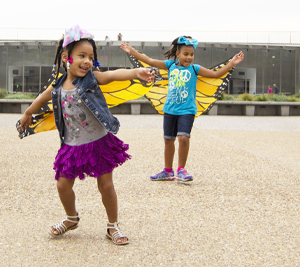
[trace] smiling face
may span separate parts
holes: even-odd
[[[190,46],[183,45],[180,49],[181,50],[176,51],[176,56],[178,57],[179,61],[178,65],[176,66],[182,66],[187,67],[193,62],[194,58],[194,50],[193,46],[188,45]]]
[[[88,42],[86,41],[82,41],[77,43],[76,43],[71,53],[70,57],[72,57],[73,63],[70,63],[70,69],[67,70],[68,74],[73,79],[77,77],[84,77],[92,67],[93,66],[94,54],[92,45]],[[68,52],[66,51],[62,53],[62,59],[65,63],[66,65],[66,60],[68,56]]]

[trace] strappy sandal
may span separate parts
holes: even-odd
[[[107,235],[106,233],[107,238],[111,239],[114,244],[119,245],[124,245],[129,244],[129,240],[128,240],[127,236],[126,236],[122,233],[118,227],[119,222],[114,222],[116,223],[107,223]],[[127,241],[119,243],[116,241],[121,238],[127,238]],[[113,229],[116,230],[112,235],[110,234],[109,229]]]
[[[66,219],[59,223],[52,226],[49,232],[49,234],[56,237],[62,235],[71,230],[78,228],[78,224],[80,219],[77,212],[77,216],[69,216],[67,215]],[[76,224],[72,226],[71,225],[68,229],[64,224],[65,221],[71,222]],[[73,219],[77,218],[78,220],[79,221],[74,221],[69,219],[69,218]],[[51,231],[55,230],[59,233],[57,234],[55,234]]]

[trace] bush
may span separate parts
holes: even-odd
[[[218,100],[231,101],[235,101],[235,96],[233,95],[229,95],[224,92],[223,93],[222,91],[221,96]]]
[[[4,89],[0,88],[0,99],[6,98],[4,97],[8,95],[8,92]]]
[[[293,96],[288,96],[287,98],[289,103],[290,102],[300,102],[300,97],[299,99],[298,95],[291,95]]]
[[[243,93],[245,94],[242,94],[237,97],[237,101],[252,101],[253,100],[253,96],[247,93]]]
[[[267,102],[265,101],[274,102],[300,102],[300,95],[293,95],[287,96],[283,94],[270,94],[258,95],[254,96],[246,93],[236,96],[232,95],[227,95],[227,94],[223,92],[222,95],[222,97],[218,100],[229,101],[262,101]]]
[[[281,102],[288,102],[288,99],[286,95],[278,94],[273,94],[271,95],[270,96],[270,100],[268,101]]]
[[[35,99],[36,97],[36,95],[28,94],[20,93],[16,93],[14,94],[8,94],[3,98],[8,99]]]
[[[254,101],[268,101],[267,97],[265,96],[267,95],[259,95],[254,97]]]

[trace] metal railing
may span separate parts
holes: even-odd
[[[256,44],[266,44],[287,45],[300,46],[300,31],[219,31],[182,31],[172,30],[168,31],[162,30],[148,30],[144,31],[138,30],[122,30],[123,41],[163,42],[170,42],[175,38],[183,34],[192,36],[197,39],[200,43],[215,43],[213,42],[222,43],[233,43]],[[49,29],[27,28],[0,28],[0,42],[13,41],[56,41],[61,38],[64,31],[64,29]],[[104,41],[105,37],[109,35],[111,42],[118,42],[117,37],[120,31],[112,30],[105,30],[89,29],[95,36],[95,41]]]

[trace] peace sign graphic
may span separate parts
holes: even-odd
[[[182,70],[180,76],[180,80],[184,82],[188,82],[191,78],[191,74],[190,71],[186,70]]]
[[[180,96],[184,99],[188,97],[188,92],[185,88],[180,94]]]

